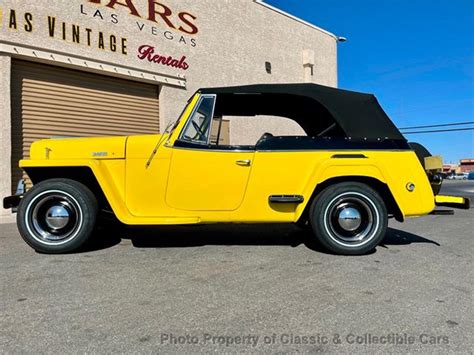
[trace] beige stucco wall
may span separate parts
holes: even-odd
[[[11,114],[10,95],[8,94],[10,90],[10,74],[11,62],[10,57],[6,56],[0,54],[0,118],[0,164],[1,168],[0,187],[0,197],[6,196],[10,195],[11,185],[11,119],[10,121]],[[12,214],[10,212],[0,207],[0,217],[8,216]]]

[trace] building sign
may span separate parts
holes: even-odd
[[[141,45],[138,50],[138,58],[142,60],[146,60],[150,62],[158,64],[172,67],[180,69],[186,70],[190,67],[186,62],[186,56],[183,56],[179,59],[174,58],[171,56],[162,55],[157,53],[155,47],[148,45]]]
[[[134,29],[139,32],[145,34],[149,34],[169,42],[175,42],[181,45],[187,45],[193,47],[197,47],[197,41],[195,37],[200,31],[196,23],[198,17],[187,11],[178,12],[161,2],[154,0],[140,1],[140,5],[147,4],[146,10],[139,9],[137,0],[88,0],[88,5],[83,3],[80,7],[80,13],[100,21],[107,21],[117,25],[121,25],[122,16],[127,15],[132,17],[134,21]]]
[[[105,33],[102,31],[94,31],[86,26],[82,26],[61,21],[56,16],[47,16],[42,19],[43,23],[42,28],[46,30],[43,35],[52,39],[62,40],[73,44],[82,45],[102,50],[106,50],[115,53],[120,53],[123,55],[128,55],[127,38],[121,37],[115,34],[109,33]],[[30,12],[25,12],[21,13],[14,9],[10,9],[7,14],[6,19],[6,24],[9,30],[19,31],[23,31],[27,33],[35,33],[39,19]]]
[[[59,14],[47,14],[37,15],[23,6],[17,9],[13,8],[0,9],[0,26],[10,31],[21,32],[28,34],[38,34],[42,37],[65,42],[76,45],[120,55],[127,56],[132,53],[136,59],[150,62],[186,71],[189,67],[186,56],[177,55],[173,56],[165,55],[160,48],[159,43],[173,43],[178,46],[194,48],[198,45],[196,36],[199,32],[196,15],[188,11],[174,9],[160,0],[84,0],[78,4],[77,11],[78,18],[98,22],[98,26],[92,26],[85,21],[75,21],[65,22]],[[142,37],[146,45],[136,44],[137,48],[131,48],[127,37],[133,33],[137,34],[134,39]],[[99,26],[106,22],[108,26]]]
[[[198,33],[199,29],[195,24],[196,16],[186,11],[182,11],[177,13],[168,6],[163,3],[156,0],[141,1],[146,2],[147,6],[145,13],[139,11],[134,3],[138,0],[89,0],[89,3],[100,4],[112,9],[123,7],[127,8],[131,15],[142,19],[146,19],[154,23],[159,23],[161,22],[171,29],[180,31],[187,34],[193,35]],[[111,18],[117,20],[116,15]]]

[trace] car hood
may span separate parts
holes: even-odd
[[[37,141],[32,144],[30,152],[30,159],[35,160],[56,160],[79,159],[121,159],[125,158],[125,153],[127,136],[121,137],[110,137],[88,138],[54,138]]]

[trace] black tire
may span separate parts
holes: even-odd
[[[91,191],[84,185],[76,181],[68,179],[50,179],[39,183],[26,193],[19,206],[17,216],[17,224],[20,233],[25,242],[38,252],[51,254],[68,253],[77,251],[84,247],[90,238],[94,230],[97,218],[98,210],[97,200]]]
[[[343,182],[328,187],[318,194],[312,204],[310,211],[310,221],[317,240],[328,250],[334,253],[344,255],[361,255],[370,252],[382,241],[385,236],[388,224],[388,219],[386,206],[378,193],[366,184],[355,182]]]

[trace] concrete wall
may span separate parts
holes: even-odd
[[[0,55],[0,93],[2,93],[0,96],[0,142],[0,163],[1,169],[0,176],[0,197],[9,196],[11,189],[11,119],[10,121],[11,113],[10,95],[8,94],[10,91],[10,78],[11,60],[9,56]],[[10,211],[4,210],[2,206],[0,206],[0,217],[11,215]]]

